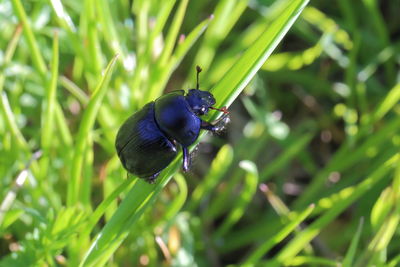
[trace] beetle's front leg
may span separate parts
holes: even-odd
[[[189,151],[187,147],[183,147],[182,145],[183,157],[183,171],[186,172],[189,170],[190,164],[190,156]]]
[[[222,117],[215,122],[214,123],[210,123],[202,120],[201,123],[201,129],[209,130],[210,131],[214,133],[217,133],[224,129],[227,124],[229,123],[230,119],[229,114],[224,114]]]

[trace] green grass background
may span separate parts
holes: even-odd
[[[39,0],[34,1],[2,0],[0,7],[0,266],[383,266],[400,266],[400,156],[399,9],[400,1],[350,0],[323,1],[293,0],[222,0],[218,1],[160,0],[85,0],[81,1]],[[169,90],[194,88],[196,64],[202,66],[201,89],[209,89],[217,99],[217,106],[229,106],[232,123],[223,135],[217,137],[202,133],[191,171],[185,174],[180,173],[181,155],[162,172],[156,184],[150,185],[126,174],[113,147],[118,127],[135,111]],[[212,112],[205,118],[212,122],[220,113]]]

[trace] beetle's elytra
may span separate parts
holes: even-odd
[[[215,103],[215,99],[210,92],[199,90],[199,84],[198,79],[201,68],[197,66],[197,84],[196,89],[190,89],[186,95],[184,90],[174,91],[164,95],[146,105],[127,119],[118,131],[115,144],[118,155],[124,167],[128,172],[145,179],[150,183],[153,183],[161,171],[171,163],[178,153],[179,145],[181,146],[183,153],[183,170],[188,171],[190,164],[190,158],[188,147],[195,142],[199,135],[200,129],[204,129],[214,132],[220,131],[229,121],[228,111],[224,107],[220,109],[212,107]],[[225,113],[216,123],[212,124],[201,119],[200,116],[207,114],[209,109],[215,109]]]

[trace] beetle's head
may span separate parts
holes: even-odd
[[[211,93],[207,91],[204,91],[196,89],[190,89],[187,95],[186,94],[186,99],[194,113],[199,116],[207,114],[209,109],[210,108],[216,103],[215,99]]]

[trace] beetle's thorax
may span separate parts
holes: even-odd
[[[177,93],[171,93],[166,95],[165,95],[156,100],[155,105],[155,119],[160,128],[165,134],[169,138],[176,141],[185,147],[189,146],[197,139],[200,129],[201,122],[199,117],[192,111],[190,106],[185,97]]]

